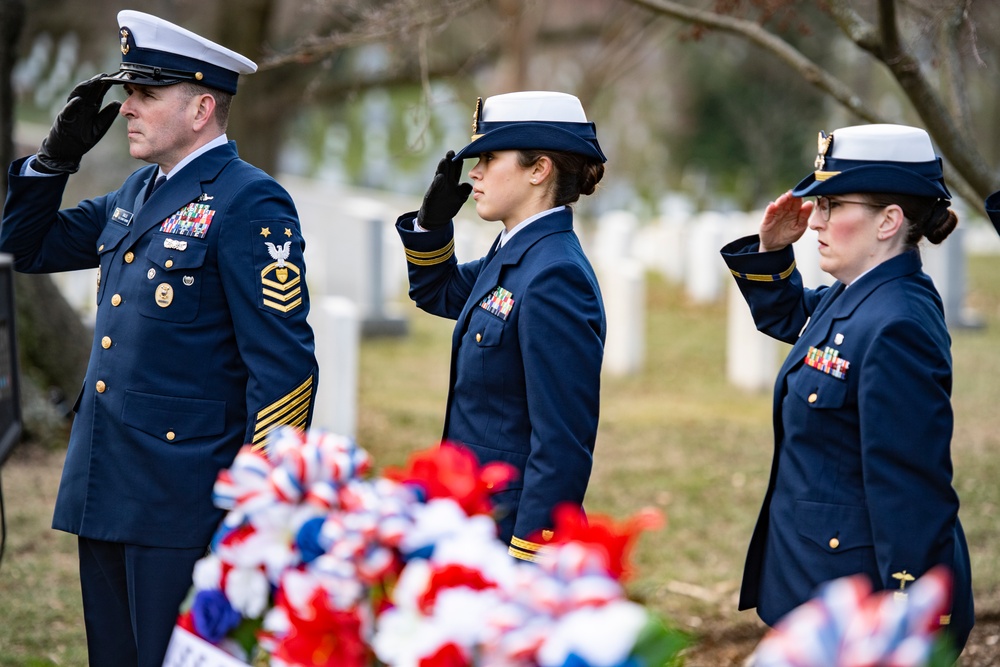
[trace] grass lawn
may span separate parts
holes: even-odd
[[[649,278],[646,370],[635,377],[604,379],[600,430],[586,509],[622,519],[644,505],[662,508],[669,519],[665,529],[642,536],[635,557],[639,573],[632,585],[632,592],[696,635],[719,630],[733,635],[760,632],[754,613],[734,611],[745,551],[766,485],[772,446],[770,392],[749,395],[725,383],[725,306],[695,306],[686,302],[679,289],[658,279]],[[87,664],[76,570],[75,538],[48,529],[62,456],[21,447],[1,472],[7,519],[7,549],[0,571],[0,666]],[[953,446],[956,486],[962,501],[962,517],[970,544],[978,610],[996,615],[1000,610],[1000,540],[996,514],[1000,505],[1000,458],[994,450],[1000,440],[1000,261],[995,257],[970,258],[968,304],[987,322],[983,329],[954,331],[956,433]],[[409,452],[430,446],[439,439],[446,393],[451,323],[411,310],[411,334],[405,338],[364,341],[360,372],[359,443],[372,453],[378,466],[403,464]]]

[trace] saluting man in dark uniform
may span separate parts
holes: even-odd
[[[94,344],[72,431],[52,527],[79,535],[80,568],[90,665],[160,665],[196,560],[203,555],[221,515],[210,498],[218,470],[228,466],[244,442],[265,447],[269,432],[280,425],[309,426],[318,378],[313,334],[306,320],[308,309],[302,237],[296,210],[288,194],[268,175],[238,158],[236,147],[225,135],[229,107],[240,74],[254,73],[256,65],[241,55],[154,16],[126,10],[118,14],[121,67],[113,76],[98,75],[76,87],[36,155],[12,163],[0,237],[0,250],[14,254],[17,271],[40,273],[99,267]],[[119,114],[126,119],[131,156],[152,164],[133,173],[118,190],[59,211],[68,175],[78,170],[82,156],[100,140]],[[127,100],[100,106],[111,84],[123,84]]]

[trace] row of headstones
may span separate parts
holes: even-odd
[[[362,336],[405,334],[408,325],[398,306],[406,301],[406,261],[393,224],[399,215],[420,205],[416,198],[351,189],[293,177],[281,178],[296,204],[307,244],[306,260],[311,301],[310,321],[316,334],[316,350],[323,377],[316,395],[315,425],[353,436],[356,429],[358,357]],[[728,296],[727,331],[727,376],[733,384],[753,390],[769,387],[777,370],[779,344],[757,331],[718,252],[725,243],[756,231],[760,213],[693,213],[682,207],[669,207],[660,218],[643,223],[632,213],[614,212],[600,216],[594,229],[580,229],[581,238],[599,276],[608,322],[604,369],[610,375],[627,375],[642,371],[645,359],[645,275],[654,270],[682,288],[689,299],[697,303],[715,302]],[[965,264],[966,233],[976,238],[971,244],[980,251],[1000,250],[996,235],[981,236],[978,228],[960,226],[944,244],[922,249],[926,270],[932,275],[943,298],[950,326],[974,326],[975,321],[964,305],[966,287]],[[499,226],[463,213],[456,222],[456,255],[462,262],[484,255],[499,231]],[[74,273],[55,276],[71,303],[92,323],[94,314],[93,282]],[[815,234],[809,231],[796,246],[797,264],[807,287],[834,281],[819,269]]]
[[[644,355],[642,331],[645,325],[642,277],[645,270],[656,271],[682,288],[687,298],[696,303],[709,303],[727,299],[726,358],[726,378],[736,386],[755,391],[771,387],[780,361],[781,344],[756,330],[748,309],[718,251],[727,243],[756,232],[762,212],[704,213],[675,212],[643,225],[629,212],[608,213],[599,220],[592,250],[601,274],[608,314],[607,371],[621,375],[641,370]],[[959,211],[959,218],[966,220],[941,245],[920,244],[924,270],[931,276],[942,298],[947,322],[952,329],[981,326],[979,318],[966,305],[967,280],[965,259],[968,252],[1000,254],[1000,240],[989,226],[968,221],[967,211]],[[833,284],[834,278],[820,269],[816,233],[810,230],[795,244],[796,264],[807,287]]]

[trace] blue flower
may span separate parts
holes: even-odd
[[[242,621],[242,617],[231,605],[223,592],[217,589],[199,591],[195,597],[191,611],[194,628],[198,635],[213,644],[218,644],[225,635]]]
[[[325,548],[321,545],[320,540],[321,530],[325,520],[323,517],[315,517],[305,522],[301,527],[296,537],[296,543],[300,551],[303,563],[308,564],[326,552]]]

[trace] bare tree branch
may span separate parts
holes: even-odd
[[[400,35],[410,33],[419,26],[441,28],[451,20],[486,4],[486,0],[440,0],[436,2],[424,2],[420,0],[398,0],[366,12],[359,22],[344,31],[322,36],[312,35],[302,40],[292,48],[264,59],[260,64],[260,70],[273,69],[284,65],[311,63],[344,49],[368,44],[393,41]]]
[[[941,97],[924,75],[919,60],[904,46],[899,33],[895,0],[878,0],[877,7],[879,22],[876,28],[857,13],[843,0],[830,0],[825,5],[827,11],[848,38],[859,47],[885,64],[918,114],[949,164],[945,169],[955,190],[971,201],[980,201],[1000,186],[1000,178],[994,175],[979,149],[951,114]],[[740,36],[776,55],[813,86],[826,93],[857,116],[869,122],[887,122],[860,100],[849,87],[779,37],[769,32],[756,23],[711,11],[695,9],[670,0],[630,0],[635,3],[676,19]]]
[[[695,9],[669,0],[631,0],[636,4],[684,21],[740,36],[771,52],[800,74],[804,79],[839,102],[855,115],[869,122],[885,122],[879,115],[859,98],[850,87],[819,66],[784,40],[770,33],[754,22],[722,15],[715,12]]]
[[[919,62],[906,48],[899,38],[895,8],[895,0],[879,0],[880,33],[883,37],[883,53],[881,59],[890,70],[947,159],[983,200],[1000,184],[975,144],[954,120],[947,107],[923,74]]]

